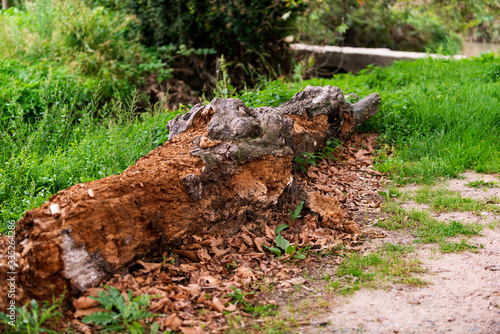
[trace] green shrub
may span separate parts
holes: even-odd
[[[469,40],[480,42],[491,42],[496,43],[500,42],[500,2],[496,0],[441,0],[431,2],[430,6],[426,6],[426,10],[431,10],[445,22],[446,26],[455,31],[464,35]]]
[[[334,0],[327,0],[321,1],[317,0],[311,2],[307,15],[300,17],[298,23],[300,31],[300,39],[311,43],[320,44],[357,46],[366,47],[384,47],[401,50],[424,51],[428,48],[435,48],[447,42],[448,29],[435,13],[419,6],[411,5],[404,1],[392,0],[367,0],[363,1],[353,0],[344,1]],[[459,37],[452,33],[455,48],[459,49]]]
[[[214,1],[175,0],[163,1],[142,1],[130,1],[123,5],[133,10],[136,15],[141,19],[143,32],[153,32],[144,36],[149,36],[148,43],[162,46],[172,44],[177,46],[185,45],[189,48],[212,48],[228,57],[242,57],[246,52],[269,53],[281,46],[282,39],[293,31],[294,19],[306,5],[304,0],[266,0],[262,1],[248,0]]]
[[[62,304],[62,299],[54,300],[50,303],[44,300],[40,306],[35,299],[32,300],[21,307],[15,307],[16,311],[16,320],[15,327],[8,324],[11,320],[4,312],[0,312],[0,325],[3,324],[6,334],[21,333],[58,333],[56,330],[48,328],[51,324],[54,328],[54,324],[63,316],[59,310]]]
[[[121,2],[106,0],[96,0],[92,3],[111,7],[133,14],[139,18],[141,23],[140,28],[146,45],[157,47],[160,55],[175,56],[175,68],[189,68],[190,71],[176,71],[176,78],[182,79],[195,89],[201,90],[204,85],[210,85],[210,79],[215,73],[218,57],[224,55],[229,66],[232,83],[241,87],[254,84],[258,73],[264,73],[276,78],[290,69],[290,62],[287,49],[283,39],[296,31],[295,19],[307,7],[307,0],[235,0],[213,1],[175,0],[162,1],[154,0],[128,0]],[[206,56],[215,52],[217,56]]]

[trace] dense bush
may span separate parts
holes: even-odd
[[[464,35],[467,40],[482,42],[487,42],[500,43],[500,2],[497,0],[436,0],[432,2],[430,7],[424,9],[432,11],[439,15],[449,28]]]
[[[212,48],[228,57],[242,57],[246,52],[251,51],[261,53],[276,49],[282,44],[283,38],[293,32],[294,19],[305,6],[305,2],[301,0],[235,0],[215,1],[173,0],[162,1],[154,0],[142,0],[138,1],[130,1],[126,4],[141,20],[144,34],[148,43],[163,46],[171,44],[176,45],[185,45],[189,48]]]
[[[184,0],[128,0],[121,2],[106,0],[97,0],[93,2],[133,14],[140,19],[143,42],[150,46],[159,47],[159,53],[170,55],[179,51],[181,47],[192,52],[183,52],[182,56],[190,56],[198,49],[213,50],[218,56],[224,55],[234,81],[250,83],[255,72],[262,71],[279,76],[280,68],[288,71],[289,63],[288,50],[285,46],[284,38],[296,31],[295,20],[307,6],[307,0],[226,0],[206,1]],[[206,83],[208,75],[202,71],[209,71],[213,76],[216,68],[216,57],[198,57],[187,59],[181,56],[174,67],[186,69],[176,73],[176,77],[185,79],[194,85],[202,78]],[[203,52],[204,56],[209,52]]]
[[[301,40],[317,44],[322,44],[371,47],[387,47],[393,49],[417,51],[424,51],[428,48],[435,48],[447,42],[448,31],[444,24],[433,12],[420,10],[414,5],[406,1],[390,0],[367,0],[363,1],[355,0],[316,0],[311,2],[308,15],[299,18],[300,36]],[[457,47],[459,38],[454,35],[454,39]]]
[[[298,19],[298,26],[300,30],[299,40],[317,44],[343,45],[370,47],[386,47],[403,50],[424,51],[428,48],[435,49],[442,44],[453,42],[455,50],[459,51],[460,34],[468,40],[486,42],[500,42],[500,3],[496,0],[443,0],[421,1],[393,0],[312,0],[306,14]]]

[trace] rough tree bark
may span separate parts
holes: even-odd
[[[292,163],[295,155],[319,150],[332,137],[343,138],[357,126],[377,112],[380,96],[374,93],[353,106],[346,102],[340,89],[335,87],[309,87],[278,107],[249,108],[237,99],[215,99],[206,106],[198,105],[169,123],[169,140],[120,174],[84,184],[78,184],[56,194],[39,208],[27,212],[18,223],[16,234],[20,254],[20,285],[26,296],[39,299],[48,299],[67,290],[66,297],[78,294],[113,274],[125,272],[137,259],[161,253],[167,246],[174,247],[180,244],[185,236],[207,233],[221,233],[227,235],[237,232],[243,223],[254,218],[263,210],[278,209],[293,196],[299,196],[294,181],[295,172]],[[309,209],[325,216],[335,216],[335,200],[312,194],[306,200]]]

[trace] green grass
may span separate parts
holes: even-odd
[[[475,181],[467,183],[466,186],[477,189],[480,188],[490,188],[497,187],[499,183],[494,181],[491,181],[487,182],[483,180],[477,180],[479,181]]]
[[[338,268],[335,277],[331,277],[327,275],[323,277],[327,283],[327,290],[338,292],[345,295],[358,290],[363,287],[377,288],[386,286],[389,283],[397,283],[419,285],[426,284],[421,279],[413,274],[423,272],[420,261],[408,255],[414,251],[413,246],[397,245],[388,243],[373,253],[362,255],[355,252],[348,254]]]
[[[27,2],[0,12],[0,84],[0,115],[5,111],[5,102],[9,103],[14,98],[6,90],[9,85],[14,84],[24,93],[17,97],[30,117],[37,116],[41,112],[39,95],[43,94],[42,83],[49,73],[64,75],[70,72],[77,74],[82,83],[81,103],[87,103],[99,85],[102,103],[118,96],[122,98],[129,97],[135,89],[146,83],[146,77],[157,73],[160,80],[171,77],[172,70],[162,63],[157,54],[140,43],[141,36],[137,30],[137,19],[121,12],[115,12],[99,6],[92,8],[83,0],[42,0],[34,2]]]
[[[473,245],[467,244],[466,240],[462,239],[459,243],[455,242],[445,241],[440,244],[441,251],[444,253],[455,252],[468,251],[477,252],[478,247]]]
[[[241,98],[251,106],[276,105],[287,100],[306,85],[330,85],[340,87],[345,94],[355,93],[362,97],[377,91],[383,97],[379,112],[362,127],[366,131],[381,133],[380,141],[393,148],[394,152],[388,155],[382,154],[377,162],[377,170],[389,174],[399,185],[414,182],[431,183],[441,177],[456,177],[467,169],[473,169],[479,172],[500,172],[500,78],[497,74],[500,62],[500,58],[491,53],[476,58],[459,60],[424,58],[412,62],[406,61],[396,62],[391,66],[384,68],[370,68],[357,75],[347,74],[337,75],[331,79],[311,79],[301,83],[271,82],[261,91],[242,94]]]
[[[482,225],[475,223],[464,223],[457,221],[452,221],[448,222],[440,221],[434,218],[427,212],[414,209],[410,210],[406,210],[400,207],[398,203],[387,202],[384,210],[391,214],[387,219],[378,222],[377,226],[390,230],[396,230],[405,229],[412,233],[416,238],[416,242],[427,243],[435,243],[439,244],[440,248],[443,252],[448,252],[453,249],[452,244],[448,239],[457,236],[470,237],[474,235],[479,235],[483,228]],[[463,246],[454,248],[458,251],[464,250],[466,246],[470,248],[475,248],[471,245],[465,245],[465,239],[459,243]]]
[[[493,211],[498,210],[498,207],[494,205],[489,205],[477,200],[462,197],[459,192],[450,191],[450,190],[442,188],[438,189],[433,189],[429,187],[423,187],[416,191],[412,198],[414,200],[418,203],[430,204],[432,210],[439,212],[462,211],[471,211],[477,213],[487,211]]]
[[[81,110],[77,107],[79,83],[75,80],[69,85],[54,79],[45,86],[64,87],[58,96],[44,95],[41,100],[43,115],[37,123],[26,122],[23,116],[24,110],[20,105],[12,103],[12,116],[0,119],[0,144],[2,148],[0,152],[0,233],[3,228],[2,222],[19,219],[24,211],[38,206],[47,200],[50,195],[77,183],[86,182],[122,172],[137,159],[166,141],[168,134],[165,124],[179,112],[166,112],[157,108],[156,111],[133,116],[136,100],[132,100],[125,104],[116,102],[100,108],[96,103],[91,103]],[[58,101],[65,103],[54,103]]]
[[[295,331],[291,328],[297,326],[295,319],[291,318],[285,318],[280,313],[275,316],[269,316],[262,318],[260,322],[256,322],[252,319],[238,315],[227,317],[229,328],[228,333],[246,334],[255,333],[278,334],[296,333],[299,331]]]

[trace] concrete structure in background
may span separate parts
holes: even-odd
[[[334,72],[349,72],[356,73],[372,64],[376,66],[387,66],[398,60],[408,60],[422,58],[429,56],[434,58],[445,57],[441,55],[418,52],[395,51],[385,48],[369,48],[349,47],[327,46],[320,46],[301,44],[292,44],[291,47],[299,55],[314,55],[315,61],[315,67],[319,75],[324,74],[325,76]],[[462,59],[467,57],[464,55],[454,55],[453,59]]]

